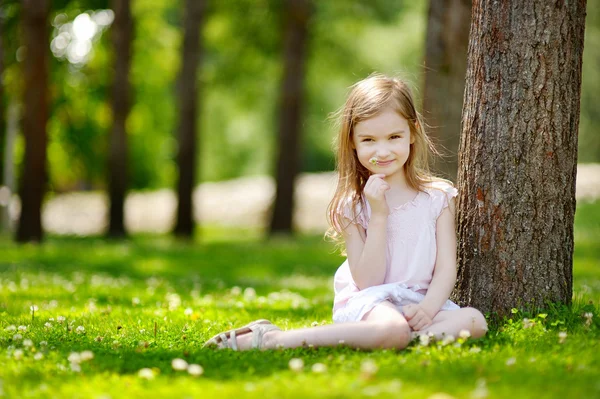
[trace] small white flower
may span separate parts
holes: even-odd
[[[24,352],[23,350],[19,349],[18,349],[14,351],[13,355],[16,360],[21,360],[23,358]]]
[[[88,361],[94,358],[94,355],[92,351],[87,350],[80,353],[80,359],[82,362],[87,361]]]
[[[13,336],[13,341],[18,341],[22,339],[24,337],[20,334],[16,334],[14,335]]]
[[[470,348],[469,352],[473,353],[477,353],[481,352],[481,348],[479,347],[473,346],[475,347]]]
[[[139,332],[141,334],[143,334],[147,331],[144,329],[140,329]]]
[[[239,296],[242,292],[241,288],[237,286],[233,286],[230,291],[231,295],[235,296]]]
[[[143,368],[138,371],[138,377],[139,377],[143,379],[150,380],[154,379],[155,376],[153,370],[149,368]]]
[[[455,340],[454,336],[450,334],[448,335],[446,335],[442,341],[442,345],[448,345],[454,342]]]
[[[345,344],[345,340],[339,340],[338,343],[340,345],[344,345]]]
[[[178,358],[172,360],[172,368],[175,370],[182,371],[187,369],[188,368],[188,364],[185,360]]]
[[[43,355],[41,352],[39,352],[35,354],[34,357],[35,360],[39,360],[43,359],[44,356]]]
[[[50,322],[46,322],[44,325],[45,328],[48,329],[52,328],[52,324]]]
[[[567,332],[563,331],[562,331],[558,333],[559,341],[560,344],[563,344],[565,341],[567,337]]]
[[[81,372],[81,367],[79,363],[71,363],[70,366],[72,371],[75,372]]]
[[[193,376],[199,376],[203,374],[204,370],[200,365],[196,364],[190,364],[187,369],[188,373]]]
[[[59,323],[62,323],[66,320],[64,316],[59,316],[58,315],[57,320]]]
[[[529,318],[524,318],[523,321],[523,327],[524,329],[528,329],[534,326],[535,324],[535,322],[528,319]]]
[[[25,332],[27,329],[27,327],[22,325],[18,327],[18,331],[21,332]]]
[[[304,364],[303,360],[299,358],[294,358],[289,361],[288,365],[290,369],[291,370],[295,372],[300,372],[303,370]]]
[[[56,320],[52,317],[51,316],[48,320],[48,321],[52,321],[51,322]]]
[[[316,321],[314,321],[311,323],[311,327],[315,327],[319,325],[320,324]]]
[[[256,298],[256,293],[255,289],[251,287],[247,287],[244,291],[244,298],[247,300],[251,300],[255,298]]]
[[[377,373],[377,372],[379,368],[376,363],[372,360],[368,359],[365,360],[361,362],[361,367],[360,369],[362,374],[366,377],[370,377]]]
[[[38,344],[41,346],[46,346],[48,345],[47,341],[42,341]]]
[[[140,304],[141,302],[139,298],[137,297],[133,297],[132,300],[132,305],[135,306]],[[150,370],[148,369],[141,369],[144,370]]]
[[[39,309],[37,305],[32,305],[31,307],[30,305],[30,310],[33,312],[37,312]]]
[[[71,352],[68,357],[68,361],[71,363],[80,363],[81,361],[81,357],[79,353],[77,352]]]
[[[327,371],[327,368],[325,364],[321,363],[314,363],[312,367],[312,372],[317,373],[323,373]]]
[[[484,399],[488,397],[489,393],[487,387],[486,382],[484,379],[480,379],[477,381],[477,385],[475,389],[471,394],[471,398],[476,399]]]
[[[17,327],[14,325],[10,325],[6,327],[5,330],[6,331],[16,331]]]
[[[373,157],[369,159],[369,163],[373,164],[371,165],[376,165],[378,161],[379,160],[375,157]]]
[[[25,347],[29,347],[33,346],[33,343],[31,339],[25,339],[23,342],[23,346]]]
[[[82,334],[85,333],[85,328],[82,326],[78,326],[76,329],[76,331],[78,334]]]
[[[193,310],[192,309],[188,307],[188,308],[185,309],[184,314],[187,316],[191,316],[193,314]]]
[[[421,346],[428,346],[430,342],[430,338],[429,336],[425,334],[421,334],[420,336],[419,334],[419,342]]]
[[[464,329],[459,332],[459,337],[465,340],[471,337],[471,335],[470,331]]]
[[[511,366],[515,364],[516,362],[516,358],[514,357],[510,357],[512,358],[507,359],[506,364],[507,366]]]

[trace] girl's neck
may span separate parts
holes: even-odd
[[[416,191],[410,187],[406,178],[405,171],[402,169],[401,173],[397,173],[393,175],[384,177],[384,179],[390,186],[390,192],[403,193]]]

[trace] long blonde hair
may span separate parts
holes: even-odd
[[[410,152],[404,168],[408,185],[418,191],[422,191],[427,183],[439,180],[429,172],[430,153],[439,154],[424,131],[425,125],[421,115],[416,111],[412,94],[408,85],[401,79],[378,74],[373,74],[353,85],[345,104],[337,113],[339,128],[335,144],[338,177],[337,188],[327,210],[327,216],[330,227],[325,236],[340,242],[343,228],[343,208],[349,205],[352,212],[364,212],[365,208],[361,194],[371,173],[359,162],[353,143],[354,126],[360,122],[375,116],[385,108],[390,107],[407,120],[413,142],[410,146]],[[353,219],[357,218],[360,214],[354,214]]]

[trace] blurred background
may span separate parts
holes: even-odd
[[[285,75],[286,28],[290,10],[284,0],[222,0],[206,2],[199,31],[201,52],[197,70],[198,89],[194,205],[194,218],[201,223],[265,227],[272,211],[276,185],[281,108],[279,100]],[[299,152],[294,209],[294,224],[299,231],[325,231],[325,209],[335,184],[332,142],[336,130],[331,114],[341,107],[350,85],[375,71],[400,75],[412,82],[420,105],[424,97],[428,19],[431,1],[341,0],[312,1],[305,26],[303,94],[298,141],[291,150]],[[98,0],[57,0],[50,2],[48,18],[49,37],[47,151],[47,194],[43,205],[42,224],[49,232],[69,234],[104,234],[108,224],[107,180],[111,131],[113,124],[112,95],[116,53],[110,35],[115,19],[113,2]],[[131,0],[130,111],[126,118],[127,144],[128,195],[124,203],[127,230],[166,232],[173,228],[177,203],[179,106],[177,81],[181,69],[186,2],[177,0]],[[9,216],[4,228],[15,227],[20,208],[16,193],[24,158],[25,146],[22,132],[24,76],[23,71],[28,60],[23,42],[24,27],[21,1],[0,1],[3,115],[0,142],[1,207]],[[579,140],[579,163],[600,162],[600,95],[600,0],[589,0],[586,26]],[[593,181],[600,170],[591,165],[585,172]],[[445,102],[462,104],[462,98],[445,97]],[[466,59],[461,53],[445,55]],[[427,120],[429,110],[422,110]]]

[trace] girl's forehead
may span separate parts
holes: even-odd
[[[384,134],[394,132],[400,129],[408,128],[408,121],[396,111],[390,108],[388,108],[371,117],[358,122],[354,125],[354,130],[356,134],[368,133],[371,134],[380,133]]]

